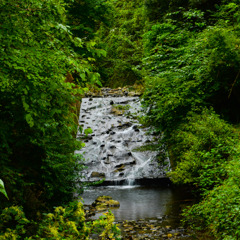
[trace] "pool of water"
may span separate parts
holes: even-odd
[[[96,187],[87,189],[82,196],[83,200],[85,204],[92,204],[97,197],[103,195],[107,195],[120,202],[120,207],[117,209],[112,209],[113,214],[114,213],[116,221],[127,220],[135,220],[153,218],[160,218],[166,216],[178,222],[179,218],[179,214],[182,207],[187,203],[192,200],[192,198],[188,191],[171,187],[131,186],[110,186],[106,187]],[[99,217],[99,213],[96,217]]]

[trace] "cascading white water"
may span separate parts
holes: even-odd
[[[97,181],[103,178],[110,182],[125,182],[125,184],[134,184],[136,179],[149,179],[165,177],[165,173],[169,170],[170,164],[167,158],[161,166],[156,160],[157,152],[149,151],[140,152],[134,150],[153,141],[153,136],[147,134],[147,129],[142,128],[136,117],[141,111],[140,101],[138,97],[109,97],[105,98],[83,98],[81,106],[79,121],[83,131],[88,128],[92,129],[93,133],[86,136],[79,131],[76,138],[84,139],[85,145],[83,149],[75,151],[85,157],[87,169],[83,171],[84,181]]]

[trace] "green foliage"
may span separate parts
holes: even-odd
[[[0,178],[0,191],[7,199],[8,197],[7,193],[5,189],[4,183]]]
[[[147,15],[150,21],[157,20],[163,16],[169,9],[169,1],[165,0],[146,0],[144,3],[146,11],[146,15]]]
[[[130,105],[126,104],[128,105],[121,105],[113,104],[113,107],[119,110],[129,110],[130,109]]]
[[[114,222],[114,216],[111,212],[110,210],[102,216],[97,220],[92,223],[91,228],[94,233],[97,232],[97,233],[100,232],[102,233],[100,235],[102,240],[109,239],[118,240],[122,239],[120,233],[121,235],[121,231],[120,230]]]
[[[92,61],[74,51],[85,48],[84,52],[94,52],[94,43],[86,43],[81,39],[73,36],[66,23],[66,3],[62,0],[38,1],[32,0],[28,1],[4,0],[0,2],[0,19],[1,23],[0,36],[1,41],[0,54],[1,71],[0,78],[0,156],[0,163],[1,167],[0,174],[7,186],[9,197],[12,203],[21,204],[28,213],[34,213],[35,209],[46,208],[46,201],[50,200],[48,204],[67,201],[72,198],[72,193],[75,188],[74,183],[81,168],[81,156],[74,156],[74,151],[81,148],[81,142],[76,141],[75,136],[77,129],[77,115],[76,103],[85,90],[86,83],[91,84],[99,82],[99,74],[93,71]],[[67,76],[78,76],[78,87],[73,80],[68,80]],[[6,200],[1,197],[1,207],[8,204]]]
[[[142,34],[145,22],[143,4],[141,0],[127,1],[116,1],[110,0],[109,3],[112,7],[111,24],[106,28],[103,24],[100,28],[96,35],[95,39],[101,48],[105,49],[107,53],[107,57],[98,59],[98,63],[97,63],[105,85],[112,87],[121,87],[127,85],[133,85],[137,81],[141,80],[140,66],[142,57]]]
[[[239,178],[240,173],[239,170],[239,156],[232,161],[227,165],[227,167],[229,178],[220,186],[216,187],[198,204],[193,205],[190,209],[186,209],[184,215],[186,223],[187,222],[193,227],[197,229],[201,229],[205,227],[209,228],[212,234],[218,239],[225,240],[234,239],[232,240],[239,239],[240,235],[240,229],[239,224],[240,218],[239,203],[240,199]],[[238,153],[239,151],[239,144],[238,146]]]
[[[167,4],[159,7],[167,7],[163,11],[165,15],[159,14],[160,18],[153,22],[143,36],[144,50],[144,57],[143,61],[146,74],[146,87],[142,102],[146,112],[145,122],[153,127],[155,132],[164,133],[163,141],[167,147],[173,169],[169,175],[173,182],[180,184],[185,183],[200,191],[200,202],[185,211],[184,216],[188,224],[198,229],[209,229],[217,239],[239,239],[239,192],[239,136],[232,124],[239,123],[240,94],[239,90],[240,78],[240,68],[239,1],[198,1],[192,0],[184,5],[167,6]]]
[[[26,217],[21,207],[13,206],[12,206],[8,208],[5,208],[2,212],[0,216],[0,239],[2,240],[19,239],[23,239],[26,233],[26,228],[30,222]]]
[[[195,37],[187,41],[187,37],[192,36],[187,33],[178,34],[179,30],[168,24],[161,24],[160,30],[164,26],[167,32],[161,35],[154,49],[155,52],[149,57],[145,59],[145,66],[152,76],[147,79],[147,84],[144,96],[144,103],[147,107],[152,106],[149,110],[148,115],[148,120],[154,125],[161,130],[170,131],[184,119],[190,110],[195,110],[201,106],[207,106],[212,105],[218,113],[224,114],[225,118],[235,121],[239,118],[237,111],[239,99],[238,84],[239,86],[238,72],[240,61],[240,53],[238,48],[239,40],[236,33],[231,32],[229,29],[218,27],[209,27]],[[175,33],[171,33],[174,29]]]
[[[110,7],[107,1],[101,0],[74,0],[76,1],[67,0],[69,3],[67,7],[68,11],[68,16],[67,14],[69,25],[71,26],[71,30],[74,35],[81,38],[86,38],[90,39],[92,38],[99,27],[100,23],[108,24],[108,20],[110,12]]]
[[[216,5],[221,3],[222,0],[210,0],[212,1],[204,0],[189,0],[189,5],[192,7],[196,7],[198,8],[206,11],[207,10],[214,10]]]
[[[222,184],[223,180],[227,178],[227,173],[226,164],[235,153],[235,145],[239,136],[234,133],[234,128],[222,120],[213,111],[205,110],[200,114],[192,114],[187,119],[187,123],[181,124],[176,130],[171,133],[171,138],[169,141],[169,148],[170,156],[174,159],[173,166],[177,166],[170,174],[172,181],[176,183],[192,183],[204,193],[215,186]]]
[[[101,85],[99,72],[105,84],[113,87],[132,84],[145,78],[146,87],[142,102],[147,114],[144,119],[146,123],[153,126],[156,133],[164,132],[163,137],[171,158],[173,169],[171,176],[174,182],[191,184],[201,191],[203,200],[184,214],[196,227],[200,224],[209,228],[218,239],[239,239],[238,215],[239,190],[238,185],[239,171],[233,166],[238,166],[239,141],[232,126],[224,122],[239,123],[240,91],[240,57],[239,0],[170,0],[123,1],[117,0],[59,0],[30,1],[2,0],[0,4],[0,37],[1,41],[0,54],[1,71],[0,78],[0,175],[6,184],[10,201],[16,204],[21,202],[28,217],[36,216],[36,209],[45,209],[57,203],[69,201],[75,188],[75,183],[82,167],[82,157],[73,154],[75,149],[81,148],[82,144],[74,139],[77,128],[76,102],[91,83]],[[52,214],[47,214],[42,222],[37,234],[44,239],[74,239],[87,237],[93,229],[102,229],[102,239],[117,237],[118,229],[112,225],[114,217],[110,214],[94,223],[85,223],[82,205],[74,203],[65,208],[60,207]],[[14,207],[3,212],[3,227],[13,226],[5,231],[9,239],[24,238],[29,224],[20,208]],[[9,204],[1,181],[0,198],[2,208]],[[89,135],[92,130],[86,129],[84,134]],[[226,202],[227,196],[231,196],[231,201]]]
[[[75,239],[86,240],[93,234],[98,234],[102,240],[109,239],[120,239],[120,231],[118,227],[114,224],[114,217],[112,213],[108,212],[98,219],[91,222],[86,221],[82,202],[70,202],[66,208],[60,206],[55,208],[53,213],[44,214],[42,221],[38,224],[31,222],[26,218],[24,213],[20,207],[14,206],[4,209],[1,215],[0,222],[0,228],[1,232],[0,239],[42,239],[42,240],[46,239],[58,240],[62,239],[75,240]]]
[[[239,30],[239,24],[235,24],[240,22],[240,9],[239,2],[238,0],[234,0],[228,1],[224,0],[222,5],[218,6],[218,10],[214,15],[214,16],[221,24],[222,25],[229,26],[229,25],[234,27],[234,28]]]
[[[54,213],[50,213],[46,214],[39,228],[38,232],[38,236],[42,239],[86,239],[89,234],[90,230],[86,226],[85,219],[85,215],[83,209],[83,204],[80,202],[73,202],[75,203],[70,203],[68,207],[64,208],[60,206],[55,208]]]
[[[88,128],[84,130],[84,134],[87,136],[90,134],[94,133],[93,132],[91,128]]]

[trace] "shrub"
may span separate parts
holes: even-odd
[[[234,128],[223,120],[211,110],[205,110],[200,114],[193,113],[186,119],[188,119],[187,123],[181,124],[176,130],[171,133],[171,137],[168,142],[169,144],[169,150],[172,160],[174,169],[170,174],[172,181],[176,183],[189,183],[193,184],[204,193],[205,192],[213,188],[214,186],[221,185],[228,175],[226,167],[228,162],[230,161],[236,152],[235,145],[238,141],[238,135],[234,132]]]
[[[239,208],[240,196],[240,190],[239,186],[240,184],[239,177],[240,173],[239,156],[232,161],[228,164],[227,171],[228,169],[229,178],[224,181],[223,185],[215,187],[200,203],[193,205],[190,209],[186,209],[184,213],[185,221],[195,229],[199,229],[208,228],[215,237],[220,240],[235,240],[239,239],[240,235],[240,227],[239,223],[240,219],[240,212]]]
[[[165,131],[165,134],[169,133],[181,123],[186,118],[188,111],[198,111],[198,108],[204,106],[213,106],[215,111],[233,122],[239,119],[239,84],[240,51],[238,47],[239,43],[238,35],[230,29],[219,27],[208,27],[194,38],[186,39],[185,29],[179,36],[180,29],[175,28],[164,28],[167,32],[163,32],[150,56],[145,59],[145,67],[150,73],[146,80],[146,89],[143,98],[143,104],[148,110],[146,120],[153,125],[160,131]],[[154,36],[153,39],[159,39]]]
[[[98,234],[102,240],[111,239],[120,240],[120,230],[114,223],[114,215],[110,212],[106,213],[97,220],[87,222],[86,220],[82,202],[71,202],[65,207],[60,206],[55,208],[54,213],[43,214],[43,219],[37,224],[26,219],[25,215],[21,207],[14,206],[3,210],[0,220],[0,228],[1,232],[0,239],[6,240],[19,239],[39,239],[46,240],[50,239],[55,240],[60,240],[64,239],[73,240],[86,240],[90,238],[92,234]],[[32,230],[35,229],[35,232]]]
[[[2,240],[23,239],[26,234],[26,227],[30,222],[25,216],[25,214],[22,209],[21,207],[16,206],[12,206],[8,208],[5,208],[2,212],[0,216],[0,239]]]
[[[67,76],[71,76],[71,72],[77,75],[81,86],[85,86],[85,81],[97,81],[98,75],[92,71],[92,66],[88,59],[81,56],[73,50],[83,48],[83,41],[73,36],[66,24],[66,3],[62,0],[58,1],[54,0],[44,1],[28,0],[30,1],[4,0],[0,3],[0,8],[5,10],[0,12],[1,29],[0,34],[1,41],[0,52],[1,73],[0,78],[0,166],[0,175],[5,183],[9,198],[12,202],[23,206],[26,213],[34,211],[38,208],[46,208],[46,201],[49,205],[65,202],[72,198],[72,194],[74,190],[80,158],[74,155],[74,151],[81,148],[81,142],[77,141],[75,137],[77,126],[76,102],[85,89],[78,86],[71,81],[66,81]],[[1,209],[10,204],[0,195]],[[90,46],[84,51],[92,51]]]

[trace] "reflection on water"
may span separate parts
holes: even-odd
[[[85,204],[92,204],[97,197],[101,195],[107,195],[120,202],[120,208],[111,210],[114,214],[117,221],[126,220],[137,220],[141,219],[162,217],[167,214],[174,217],[179,215],[179,211],[180,205],[183,200],[187,198],[186,193],[172,188],[147,187],[139,186],[131,187],[123,186],[115,187],[97,187],[90,189],[86,190],[82,196]]]

